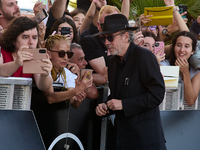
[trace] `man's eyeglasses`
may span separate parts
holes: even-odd
[[[71,51],[70,51],[58,50],[60,51],[48,50],[52,52],[57,52],[59,57],[61,58],[65,57],[65,54],[67,54],[68,58],[71,58],[72,57],[74,53]]]
[[[105,36],[100,37],[103,42],[105,43],[106,39],[110,42],[113,42],[115,36],[123,34],[121,33],[118,34]]]
[[[142,26],[142,29],[145,30],[149,27],[150,30],[152,31],[156,29],[158,27],[156,26]]]

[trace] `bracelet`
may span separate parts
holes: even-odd
[[[168,32],[167,28],[165,28],[162,30],[162,34],[165,36],[169,37],[170,35]]]
[[[179,7],[178,6],[174,6],[176,7],[172,10],[174,11],[172,12],[179,11]]]

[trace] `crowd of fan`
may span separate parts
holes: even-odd
[[[33,8],[35,15],[44,9],[47,9],[48,14],[47,22],[42,22],[38,24],[34,18],[25,17],[20,15],[20,10],[16,0],[0,0],[0,13],[1,36],[0,43],[1,47],[0,66],[0,76],[25,77],[29,77],[33,78],[38,88],[43,91],[46,96],[49,103],[58,103],[69,99],[71,105],[76,109],[85,98],[95,99],[99,96],[96,87],[107,83],[107,65],[108,61],[111,56],[108,50],[110,48],[105,46],[101,36],[91,36],[102,31],[105,16],[122,13],[129,20],[130,0],[124,0],[120,11],[117,7],[108,5],[106,0],[93,0],[92,2],[85,0],[86,8],[82,0],[77,2],[77,8],[70,12],[67,11],[68,0],[55,0],[52,5],[50,0],[47,8],[41,2],[37,2]],[[156,41],[164,41],[176,33],[171,44],[165,46],[164,51],[166,53],[161,53],[162,48],[155,56],[160,65],[173,65],[180,66],[180,78],[184,83],[185,98],[188,105],[193,105],[198,95],[200,89],[199,56],[199,51],[197,38],[200,32],[200,16],[192,25],[190,30],[186,24],[188,19],[181,17],[188,12],[178,13],[174,4],[173,21],[171,25],[165,26],[161,25],[157,26],[144,26],[144,24],[151,21],[148,16],[140,15],[141,27],[141,31],[129,33],[131,41],[140,46],[148,49],[154,54]],[[47,63],[42,69],[47,73],[41,74],[23,74],[22,70],[23,61],[32,59],[32,54],[23,51],[24,48],[38,48],[45,47],[48,51],[48,58],[42,61]],[[85,80],[87,72],[82,80],[79,80],[80,69],[93,69],[93,75],[89,80]],[[62,83],[64,87],[63,92],[55,92],[51,83]],[[69,33],[63,35],[61,30],[65,27],[70,29]],[[171,5],[166,2],[166,6]],[[138,22],[136,21],[135,27]],[[163,30],[168,32],[163,32]]]

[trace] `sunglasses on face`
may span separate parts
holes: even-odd
[[[105,43],[106,39],[110,42],[113,42],[114,41],[114,37],[118,35],[119,35],[123,34],[121,33],[118,34],[105,36],[100,37],[103,42]]]
[[[149,28],[151,31],[155,30],[157,26],[146,26],[142,26],[142,27],[144,30],[148,28],[149,27]]]
[[[65,57],[65,54],[67,54],[68,58],[71,58],[72,57],[74,53],[71,51],[70,51],[58,50],[60,51],[48,50],[52,52],[57,52],[59,57],[61,58]]]

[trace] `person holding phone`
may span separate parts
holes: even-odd
[[[81,103],[85,98],[87,93],[83,92],[88,88],[92,86],[93,78],[92,76],[91,78],[86,80],[87,72],[85,74],[82,80],[80,82],[79,78],[81,78],[72,73],[66,68],[65,68],[68,63],[69,59],[73,56],[73,52],[71,51],[70,50],[70,43],[67,38],[61,35],[52,35],[48,37],[45,47],[46,47],[50,56],[50,59],[53,65],[51,72],[51,75],[54,83],[59,83],[63,84],[63,88],[62,92],[54,92],[54,91],[53,87],[52,87],[43,93],[46,95],[48,103],[50,104],[55,103],[57,103],[70,100],[70,105],[75,108],[78,108]]]
[[[155,34],[149,31],[145,31],[141,32],[141,31],[135,34],[135,38],[134,43],[142,47],[146,48],[152,52],[156,56],[158,63],[163,62],[161,61],[165,60],[165,58],[164,47],[158,50],[159,51],[155,53],[156,43],[158,40],[158,39]]]
[[[57,35],[58,34],[61,35],[61,30],[63,27],[68,28],[69,28],[69,33],[64,35],[65,36],[70,40],[70,42],[74,43],[78,43],[79,42],[79,38],[78,38],[76,26],[73,20],[72,20],[68,18],[63,17],[59,19],[53,24],[52,28],[51,26],[50,34],[52,34],[55,30]]]
[[[70,13],[73,19],[76,26],[78,33],[80,29],[82,24],[83,24],[85,18],[86,12],[82,9],[77,8],[72,11]]]
[[[13,77],[20,77],[33,78],[38,88],[43,91],[49,89],[52,84],[52,80],[50,76],[49,75],[50,71],[51,71],[52,66],[47,54],[47,59],[43,59],[42,62],[46,65],[42,66],[42,70],[46,73],[40,74],[24,74],[22,70],[23,70],[23,62],[27,60],[30,60],[34,57],[31,53],[22,51],[26,48],[33,49],[37,48],[38,42],[38,25],[36,21],[27,17],[18,17],[11,21],[10,25],[9,25],[7,31],[6,29],[4,33],[0,39],[1,47],[2,47],[1,51],[0,62],[0,76]]]

